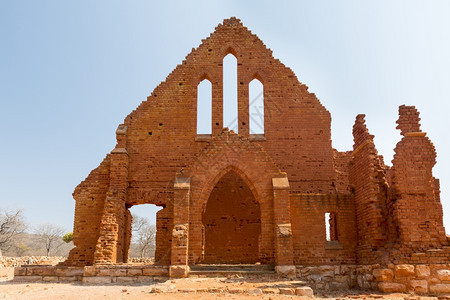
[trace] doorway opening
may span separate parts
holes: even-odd
[[[230,171],[221,178],[213,189],[209,197],[203,216],[204,236],[203,263],[210,264],[253,264],[259,262],[259,240],[261,233],[261,215],[260,206],[246,182],[234,171]]]
[[[141,204],[130,207],[131,219],[130,229],[131,237],[131,242],[129,248],[129,262],[134,263],[154,263],[155,253],[157,246],[156,240],[157,228],[157,213],[163,208],[152,204]]]

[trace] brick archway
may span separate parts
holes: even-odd
[[[234,171],[234,168],[230,168],[229,171],[220,178],[211,192],[204,210],[202,214],[202,223],[204,230],[203,253],[203,258],[202,263],[211,263],[215,264],[222,263],[254,263],[259,262],[259,240],[261,232],[261,215],[260,206],[250,188],[242,177]]]
[[[264,150],[262,146],[228,130],[224,129],[221,133],[213,138],[197,155],[194,163],[182,172],[182,177],[190,177],[190,189],[189,196],[190,200],[189,215],[189,264],[195,264],[203,261],[205,247],[204,243],[205,231],[202,221],[202,215],[205,211],[208,200],[215,186],[224,175],[231,171],[237,174],[248,187],[260,207],[261,221],[261,231],[259,247],[259,262],[264,263],[275,263],[274,211],[272,178],[286,176],[278,168]]]

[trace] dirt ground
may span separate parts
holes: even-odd
[[[13,274],[13,268],[0,269],[0,299],[93,299],[97,300],[104,299],[165,299],[172,300],[194,299],[198,300],[215,299],[270,299],[274,300],[283,299],[313,299],[305,297],[275,294],[261,294],[262,290],[273,288],[296,287],[303,285],[301,282],[276,280],[268,281],[253,280],[248,278],[227,278],[223,277],[213,278],[199,278],[169,279],[165,281],[148,284],[120,284],[98,285],[83,285],[79,283],[15,283],[11,281]],[[354,291],[349,291],[344,294],[317,294],[315,299],[400,299],[411,299],[421,300],[438,298],[426,297],[412,297],[406,294],[392,294],[388,295],[370,294]]]

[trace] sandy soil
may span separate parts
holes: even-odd
[[[213,299],[264,299],[268,300],[289,299],[312,299],[304,297],[286,295],[266,294],[248,295],[249,291],[255,289],[263,290],[269,288],[297,287],[303,284],[298,281],[282,281],[276,280],[264,281],[248,278],[188,278],[164,281],[150,284],[121,284],[99,285],[83,285],[79,283],[15,283],[11,281],[13,274],[13,268],[0,269],[0,299],[127,299],[164,299],[173,300],[194,299],[198,300]],[[349,299],[408,299],[438,299],[429,297],[411,297],[405,294],[392,294],[388,295],[370,294],[363,294],[357,291],[350,291],[345,294],[318,294],[316,299],[320,298]],[[243,290],[246,294],[240,294]]]

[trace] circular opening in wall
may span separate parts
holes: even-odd
[[[151,130],[149,133],[148,131],[148,135],[151,136],[152,134]]]
[[[219,126],[219,123],[216,123],[217,126]]]

